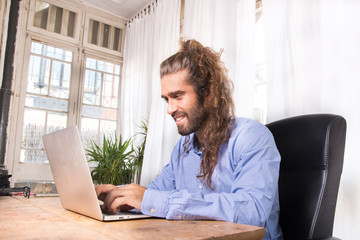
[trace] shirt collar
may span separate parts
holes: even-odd
[[[198,148],[195,143],[194,139],[195,135],[196,134],[192,133],[189,136],[190,138],[188,146],[188,151],[189,151],[193,150],[195,154],[199,155],[200,156],[202,155],[202,151],[204,151],[199,149]]]

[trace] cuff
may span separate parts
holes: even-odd
[[[168,196],[169,192],[150,189],[147,189],[144,194],[141,207],[141,210],[143,214],[163,218],[165,218],[168,211]]]

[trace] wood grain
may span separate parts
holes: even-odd
[[[103,222],[63,209],[58,197],[38,198],[33,197],[29,199],[20,196],[16,197],[0,197],[0,239],[130,239],[151,239],[155,240],[162,239],[174,239],[178,240],[189,239],[226,239],[230,240],[234,239],[261,240],[265,232],[263,228],[252,226],[219,221],[173,221],[155,218],[147,219],[110,222]]]

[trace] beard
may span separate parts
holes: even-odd
[[[197,104],[191,108],[188,112],[182,111],[177,112],[173,114],[173,118],[176,118],[177,115],[184,115],[187,120],[188,120],[188,124],[186,126],[182,125],[178,125],[178,133],[183,136],[185,136],[197,131],[198,130],[202,127],[209,115],[209,112],[207,108],[203,106],[198,102],[197,103]]]

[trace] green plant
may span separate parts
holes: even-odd
[[[89,157],[90,157],[89,162],[97,162],[98,164],[91,172],[92,177],[95,183],[100,184],[110,184],[119,185],[126,184],[130,183],[133,179],[133,174],[134,170],[133,163],[132,154],[134,151],[133,149],[129,150],[127,149],[132,142],[131,138],[123,142],[121,136],[112,140],[111,137],[107,138],[104,135],[103,140],[103,146],[101,147],[92,141],[90,149],[86,149]]]
[[[133,162],[133,171],[136,182],[137,183],[139,184],[140,182],[141,173],[143,162],[144,153],[146,142],[147,135],[148,129],[148,122],[147,120],[143,120],[141,125],[140,128],[141,128],[141,132],[138,133],[134,136],[137,137],[142,137],[142,139],[140,141],[140,145],[134,148],[133,146],[132,149],[134,153],[132,156]]]

